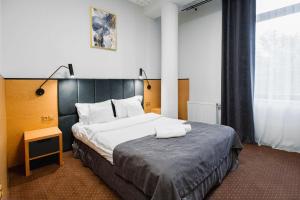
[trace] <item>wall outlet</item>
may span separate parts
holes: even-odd
[[[41,116],[41,120],[44,121],[52,121],[54,119],[53,115],[51,115],[43,116],[45,115]]]

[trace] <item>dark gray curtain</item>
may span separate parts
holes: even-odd
[[[254,132],[253,107],[254,78],[255,60],[255,34],[256,12],[256,0],[223,0],[223,30],[222,53],[222,124],[230,126],[235,129],[244,143],[255,143]]]

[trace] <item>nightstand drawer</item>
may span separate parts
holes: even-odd
[[[29,158],[32,158],[55,152],[58,152],[59,150],[59,137],[52,137],[54,138],[45,139],[37,141],[31,142],[29,144]]]

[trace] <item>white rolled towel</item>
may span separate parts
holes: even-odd
[[[192,129],[191,125],[189,124],[182,124],[184,127],[186,131],[186,133],[190,132]]]
[[[185,136],[187,132],[191,131],[191,125],[189,124],[169,124],[171,125],[158,126],[155,128],[156,134],[156,138],[165,138],[180,137]]]

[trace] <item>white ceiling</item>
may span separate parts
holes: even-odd
[[[127,0],[129,1],[143,7],[144,9],[144,14],[149,17],[154,18],[154,19],[160,16],[160,9],[164,2],[172,2],[178,5],[180,11],[184,6],[185,6],[192,3],[193,2],[197,2],[200,0]]]
[[[152,0],[128,0],[131,2],[143,7],[148,6],[154,1]]]
[[[159,3],[167,0],[129,0],[127,0],[138,5],[143,6],[141,7],[146,7],[154,3]],[[182,6],[186,5],[196,0],[168,0],[169,1],[170,1],[177,4],[177,5],[181,7]]]
[[[175,3],[181,7],[191,3],[194,1],[197,1],[195,0],[170,0]]]

